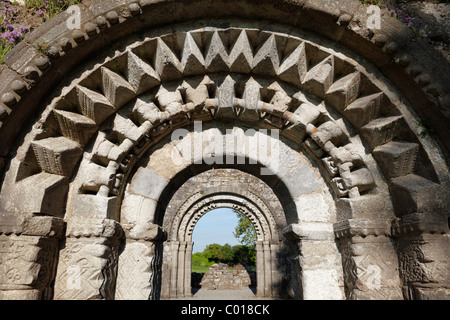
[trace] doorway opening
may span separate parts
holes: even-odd
[[[195,296],[200,289],[205,290],[251,290],[255,295],[256,291],[256,251],[255,247],[256,237],[256,231],[251,221],[242,213],[237,210],[229,208],[218,208],[212,210],[203,216],[196,224],[192,236],[193,246],[191,276],[192,294]]]

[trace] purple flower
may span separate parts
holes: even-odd
[[[40,9],[39,8],[38,13],[39,15],[43,15],[44,12]]]

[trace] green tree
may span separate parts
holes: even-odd
[[[233,261],[233,255],[231,247],[229,244],[224,244],[226,245],[222,246],[218,244],[211,244],[206,247],[207,248],[203,251],[204,255],[209,261],[222,262],[224,263]]]
[[[256,232],[253,224],[246,215],[236,210],[234,210],[239,220],[234,232],[233,231],[234,236],[238,239],[240,243],[246,246],[250,247],[254,247],[255,243],[257,239]]]
[[[254,247],[250,247],[243,245],[237,245],[232,247],[233,257],[233,262],[235,263],[239,263],[244,264],[248,266],[254,266],[256,262],[256,251]]]

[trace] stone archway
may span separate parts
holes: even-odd
[[[401,298],[410,298],[448,296],[448,196],[449,174],[445,156],[448,152],[446,119],[440,116],[448,89],[445,84],[445,65],[438,71],[424,58],[419,59],[436,79],[420,76],[423,72],[403,50],[408,50],[413,35],[405,32],[404,39],[389,31],[395,21],[386,19],[386,30],[367,34],[353,26],[360,20],[364,7],[357,1],[347,0],[343,11],[333,7],[318,8],[312,3],[280,1],[280,5],[255,3],[251,1],[233,1],[233,6],[216,21],[207,20],[219,13],[222,4],[197,2],[189,9],[188,1],[124,3],[116,7],[112,0],[99,7],[83,8],[83,30],[70,31],[49,23],[35,38],[52,39],[48,56],[42,57],[26,44],[11,54],[21,59],[7,59],[8,67],[2,67],[1,80],[12,84],[2,89],[0,165],[4,173],[0,198],[3,257],[17,257],[17,244],[40,253],[33,261],[23,260],[15,266],[3,265],[1,294],[6,297],[77,299],[97,298],[112,299],[122,276],[120,262],[128,255],[136,268],[148,275],[149,281],[130,296],[136,298],[153,297],[161,259],[158,255],[165,232],[161,229],[164,209],[170,197],[186,179],[206,168],[192,166],[196,159],[189,156],[179,163],[167,162],[162,171],[151,170],[151,162],[163,157],[156,149],[175,150],[182,156],[183,145],[170,142],[174,130],[183,128],[195,135],[194,122],[201,121],[213,126],[197,133],[212,138],[227,134],[226,129],[233,129],[236,139],[247,138],[241,126],[262,129],[280,130],[281,165],[274,169],[274,154],[221,153],[253,160],[258,166],[236,166],[252,173],[266,166],[272,174],[260,178],[271,186],[283,205],[287,223],[284,233],[296,246],[290,256],[298,260],[297,281],[303,298],[315,297],[309,286],[322,273],[305,268],[315,257],[303,258],[317,242],[339,243],[342,268],[327,269],[327,279],[336,279],[336,274],[343,273],[346,298]],[[324,205],[317,208],[322,214],[331,208],[336,220],[308,222],[301,215],[314,212],[316,200]],[[438,132],[436,137],[420,136],[417,123],[424,116],[430,117]],[[367,282],[371,265],[380,273],[382,281],[374,286]],[[289,163],[283,151],[300,153],[308,160]],[[83,286],[72,285],[73,272],[78,272]],[[80,62],[96,51],[97,59]],[[58,257],[55,239],[60,239],[61,247]],[[62,78],[64,83],[54,90],[53,85]],[[271,19],[270,24],[262,23],[258,18]],[[163,23],[171,23],[171,30],[161,27]],[[28,214],[23,212],[40,212],[43,216]],[[355,47],[354,40],[360,41],[361,47]],[[186,16],[195,20],[184,23]],[[80,70],[72,69],[78,61]],[[106,46],[112,51],[99,51]]]
[[[285,275],[278,270],[287,269],[282,260],[282,230],[286,225],[282,208],[275,195],[269,196],[270,188],[256,178],[242,172],[216,169],[197,176],[190,180],[187,187],[181,187],[171,200],[167,210],[176,213],[172,221],[172,212],[166,212],[164,225],[169,232],[167,246],[174,247],[173,243],[177,245],[186,245],[186,250],[180,254],[185,255],[178,259],[183,262],[185,271],[181,273],[176,272],[178,261],[164,261],[170,266],[162,269],[171,271],[162,277],[164,282],[174,283],[174,279],[170,279],[170,275],[176,275],[178,291],[174,288],[170,291],[163,289],[163,296],[168,297],[181,295],[182,296],[191,296],[191,258],[193,244],[192,239],[192,233],[197,222],[203,215],[213,209],[220,208],[230,208],[241,212],[247,216],[254,225],[257,237],[256,242],[256,266],[257,296],[278,296],[287,288],[282,288],[281,279]],[[250,191],[252,187],[265,192],[265,201],[256,194]],[[270,203],[270,208],[266,203],[270,198],[274,203]],[[170,254],[178,258],[178,252]],[[163,283],[162,288],[170,286]],[[220,181],[213,178],[220,176]],[[250,180],[255,184],[248,184]],[[247,183],[238,183],[243,180]],[[275,208],[279,212],[274,212]],[[278,217],[276,222],[274,217]]]

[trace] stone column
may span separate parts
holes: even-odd
[[[403,284],[403,294],[406,299],[425,300],[430,300],[434,299],[443,300],[450,300],[450,236],[448,233],[447,221],[443,215],[427,213],[413,213],[397,219],[393,225],[394,234],[397,238],[399,261],[399,268]]]
[[[170,297],[176,297],[177,295],[177,286],[178,266],[178,255],[180,243],[177,241],[172,241],[172,247],[171,264],[170,291]]]
[[[177,291],[177,297],[183,297],[184,295],[184,283],[185,269],[186,249],[186,242],[180,242],[179,250],[178,255],[178,262],[177,283],[177,288],[176,293]]]
[[[298,251],[291,254],[291,259],[294,264],[295,272],[302,272],[298,280],[301,283],[293,284],[297,287],[294,289],[303,291],[295,294],[305,300],[339,300],[344,298],[343,291],[343,277],[342,266],[339,252],[335,242],[334,234],[332,229],[332,225],[328,223],[308,222],[301,222],[297,224],[292,224],[283,229],[283,233],[287,239],[291,242],[292,248]]]
[[[63,237],[65,222],[60,218],[30,213],[0,213],[0,300],[29,300],[50,299],[52,296],[52,290],[50,287],[54,279],[57,261],[58,245],[59,239]]]
[[[263,242],[261,241],[256,241],[256,262],[257,278],[256,283],[257,281],[257,296],[259,297],[263,297],[265,292],[264,287],[264,282],[265,284],[264,277],[264,259]]]
[[[121,225],[125,231],[126,240],[119,257],[117,281],[115,296],[115,300],[146,300],[150,298],[155,290],[159,290],[159,288],[152,288],[156,284],[151,282],[157,275],[158,270],[154,270],[154,260],[156,259],[157,241],[161,241],[164,234],[163,230],[158,225],[148,224],[145,227],[141,225],[125,225]]]
[[[393,179],[391,184],[392,196],[395,213],[397,217],[394,222],[392,228],[397,241],[399,264],[399,269],[403,285],[404,299],[450,299],[450,261],[449,218],[450,199],[448,195],[448,188],[442,180],[440,185],[415,174],[405,176]]]
[[[93,218],[76,220],[75,218],[68,221],[67,237],[60,254],[55,285],[55,294],[54,298],[57,300],[67,300],[114,299],[114,292],[116,283],[117,271],[118,255],[120,240],[123,236],[123,230],[119,223],[113,220],[107,219],[95,219]]]
[[[279,245],[277,244],[272,243],[271,245],[270,243],[271,257],[271,277],[272,281],[271,285],[272,291],[272,297],[277,298],[279,297],[279,291],[281,283],[281,278],[278,269],[278,262],[277,264],[278,259],[277,254],[278,256]]]
[[[191,276],[192,256],[193,247],[194,243],[192,242],[187,242],[186,248],[185,263],[185,272],[184,279],[185,277],[184,292],[184,296],[188,297],[192,295],[191,280]]]
[[[264,241],[263,243],[264,259],[264,296],[267,297],[271,297],[272,272],[271,267],[271,258],[270,245],[269,241]]]
[[[346,289],[346,295],[347,299],[352,299],[363,300],[368,299],[391,300],[402,299],[401,287],[398,269],[398,260],[390,233],[390,221],[379,220],[349,219],[335,224],[334,226],[336,237],[340,240],[344,278]]]

